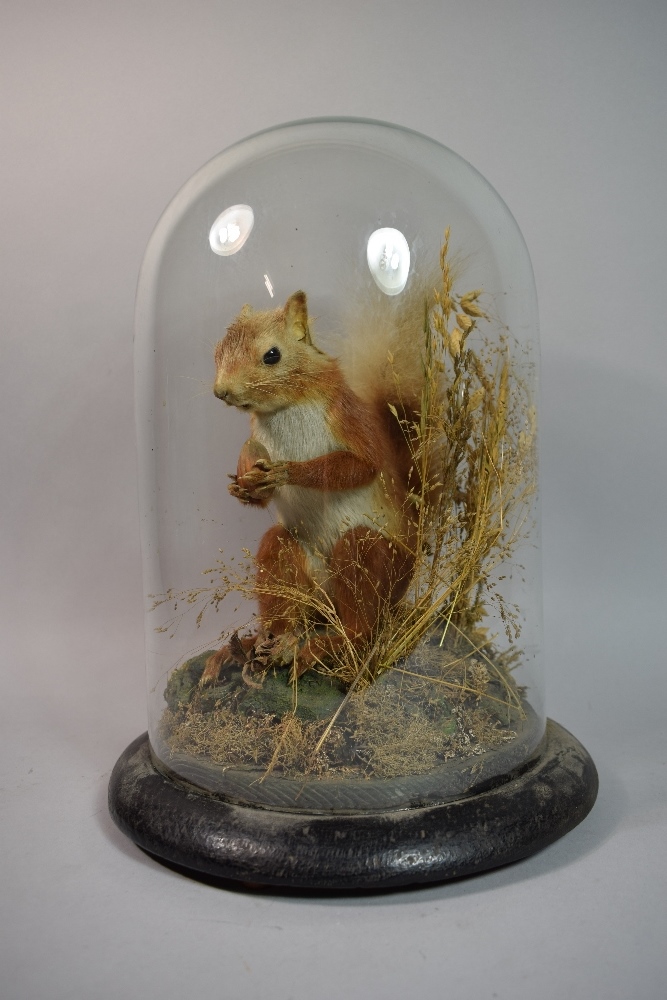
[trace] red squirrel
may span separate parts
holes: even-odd
[[[410,547],[411,508],[406,499],[410,487],[411,455],[404,431],[395,415],[398,407],[402,415],[419,412],[419,392],[414,388],[415,377],[406,379],[400,393],[387,355],[392,336],[381,330],[374,364],[356,365],[359,391],[354,391],[338,360],[318,349],[311,336],[306,294],[297,290],[282,308],[262,312],[245,305],[215,349],[216,375],[213,392],[221,401],[251,413],[252,435],[243,447],[229,492],[246,505],[274,505],[279,522],[263,535],[256,557],[259,617],[264,634],[290,639],[304,624],[287,597],[261,590],[262,580],[308,590],[320,585],[334,606],[345,635],[312,630],[300,649],[294,637],[297,675],[340,649],[344,642],[370,639],[383,609],[400,601],[407,591],[415,559]],[[232,654],[227,645],[208,659],[201,683],[213,683]],[[413,333],[409,351],[417,382],[422,363]],[[397,353],[405,352],[403,332],[394,330]],[[249,651],[261,635],[243,638],[243,648]]]

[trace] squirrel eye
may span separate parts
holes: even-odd
[[[268,365],[273,365],[279,362],[281,358],[281,354],[279,349],[277,347],[273,347],[264,354],[263,358],[263,362]]]

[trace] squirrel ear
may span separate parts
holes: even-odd
[[[306,295],[303,291],[297,291],[290,296],[287,301],[284,308],[286,331],[299,341],[303,341],[312,346],[312,341],[310,336],[308,320],[307,300]]]
[[[247,303],[243,305],[239,315],[244,318],[246,317],[254,311],[252,306]]]

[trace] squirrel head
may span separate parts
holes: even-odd
[[[297,291],[289,297],[284,307],[268,311],[255,311],[247,304],[229,327],[225,336],[215,347],[216,378],[214,385],[214,394],[229,405],[259,413],[272,413],[308,397],[313,390],[313,383],[330,359],[315,347],[310,336],[306,294],[302,291]]]

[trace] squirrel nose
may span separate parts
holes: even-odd
[[[229,391],[221,386],[216,385],[214,388],[214,395],[218,398],[225,401]]]

